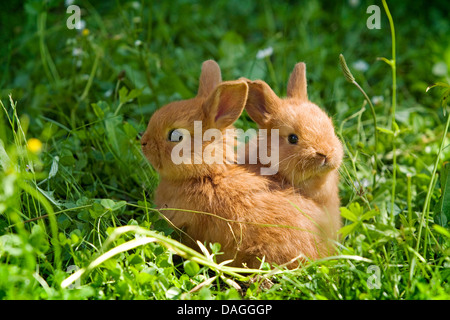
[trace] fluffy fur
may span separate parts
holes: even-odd
[[[271,178],[284,188],[295,188],[297,193],[312,200],[322,208],[329,221],[329,238],[336,238],[337,232],[341,226],[340,211],[340,202],[338,193],[339,169],[343,156],[343,150],[342,145],[335,133],[332,121],[328,115],[316,105],[308,100],[307,92],[306,67],[304,63],[298,63],[291,74],[287,89],[287,97],[283,99],[278,97],[264,81],[249,81],[249,94],[246,109],[251,118],[263,129],[268,129],[269,134],[267,140],[268,150],[271,150],[271,142],[270,129],[279,129],[279,165],[278,174]],[[289,137],[293,133],[298,137],[298,142],[294,144],[289,142]],[[257,164],[255,168],[259,168],[262,164]]]
[[[233,259],[232,265],[239,266],[258,267],[260,263],[256,257],[262,258],[271,263],[284,264],[300,256],[310,259],[316,259],[329,254],[329,248],[324,235],[327,222],[323,220],[320,208],[311,200],[300,196],[289,190],[273,187],[268,179],[251,172],[243,166],[227,162],[223,164],[185,164],[175,165],[170,158],[171,150],[177,143],[168,140],[167,135],[172,129],[181,128],[193,133],[194,121],[203,121],[203,129],[216,128],[225,132],[241,114],[247,101],[248,85],[242,80],[222,82],[218,65],[211,60],[203,63],[198,94],[192,99],[170,103],[154,113],[142,138],[142,146],[144,154],[160,175],[160,182],[155,195],[155,202],[158,207],[171,209],[162,211],[174,225],[182,230],[181,239],[185,244],[197,249],[196,240],[203,243],[216,242],[221,244],[224,254],[218,257],[221,260]],[[212,142],[234,147],[234,139],[224,139],[223,141],[203,142],[203,150]],[[192,159],[199,156],[192,151]],[[291,268],[297,263],[290,263]]]

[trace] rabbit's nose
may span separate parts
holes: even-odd
[[[147,145],[148,143],[148,139],[146,135],[145,134],[143,135],[139,134],[141,135],[140,139],[141,137],[141,146],[143,147]]]
[[[316,152],[316,154],[317,156],[322,158],[323,159],[323,163],[326,163],[328,159],[327,157],[328,156],[324,154],[319,152]]]

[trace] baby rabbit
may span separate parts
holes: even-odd
[[[340,212],[340,202],[338,193],[339,169],[343,156],[343,147],[335,133],[332,121],[323,110],[308,100],[306,74],[306,67],[304,63],[297,63],[289,79],[287,90],[287,98],[280,99],[263,80],[249,81],[249,96],[245,107],[249,115],[258,125],[260,129],[268,129],[267,142],[268,150],[271,150],[271,129],[278,129],[279,138],[277,142],[279,147],[279,158],[278,173],[272,178],[286,188],[294,187],[300,195],[311,199],[319,205],[324,211],[332,225],[332,233],[334,238],[341,225]],[[262,165],[257,163],[257,167]]]
[[[221,154],[223,162],[211,161],[212,153],[205,152],[214,145],[232,149],[235,144],[233,135],[228,132],[243,110],[248,96],[248,84],[242,80],[222,82],[219,65],[210,60],[203,63],[198,93],[195,98],[170,103],[155,112],[151,118],[141,141],[144,154],[160,175],[160,183],[155,193],[155,203],[160,208],[167,208],[162,212],[176,227],[182,230],[181,241],[193,248],[198,248],[194,241],[220,243],[224,254],[217,257],[219,261],[233,259],[232,265],[239,266],[258,267],[260,263],[257,258],[263,258],[270,263],[283,264],[291,261],[290,267],[299,265],[292,262],[297,257],[316,259],[330,254],[328,244],[322,230],[325,224],[319,207],[311,200],[280,188],[269,189],[269,181],[266,177],[255,174],[226,157],[225,152]],[[173,149],[180,147],[182,143],[193,147],[187,151],[183,162],[173,163]],[[218,129],[223,135],[214,139],[204,139],[208,129]],[[194,121],[201,121],[203,138],[199,141],[193,134],[198,127]],[[195,144],[200,142],[200,149],[195,149]]]

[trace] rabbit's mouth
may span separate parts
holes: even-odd
[[[152,165],[156,168],[154,169],[161,170],[162,168],[162,164],[160,154],[157,152],[155,152],[152,156]]]
[[[340,161],[335,148],[334,150],[333,150],[329,152],[316,152],[315,156],[314,157],[314,162],[316,165],[318,170],[321,171],[326,171],[330,170],[337,169],[340,167]]]
[[[156,170],[160,171],[162,168],[162,163],[160,153],[159,151],[155,151],[153,147],[153,144],[149,142],[144,142],[146,143],[142,143],[142,149],[144,154],[147,159]],[[154,151],[149,151],[152,150]]]
[[[320,172],[326,173],[332,170],[338,169],[339,167],[339,166],[334,159],[328,157],[322,161],[318,166],[317,170]]]
[[[310,174],[308,175],[311,177],[318,176],[322,176],[327,174],[332,171],[337,169],[339,166],[337,165],[332,157],[327,156],[327,157],[314,158],[314,161],[311,162],[310,169],[308,170]]]

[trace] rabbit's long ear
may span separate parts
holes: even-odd
[[[289,80],[287,90],[287,96],[289,97],[298,99],[302,101],[308,101],[307,89],[306,68],[305,63],[301,62],[296,64],[292,73]]]
[[[203,61],[201,74],[200,76],[199,87],[197,97],[208,97],[213,91],[222,81],[221,75],[221,71],[219,65],[213,60],[208,60],[204,62]]]
[[[209,128],[223,129],[233,124],[239,117],[244,109],[248,93],[248,86],[246,82],[241,80],[234,81],[226,81],[219,84],[213,92],[203,104],[203,110],[206,121]]]
[[[277,113],[279,109],[281,104],[280,99],[270,87],[267,83],[261,80],[257,80],[255,81],[249,82],[249,92],[247,101],[245,109],[251,118],[261,127],[263,127],[269,124],[271,118]]]

